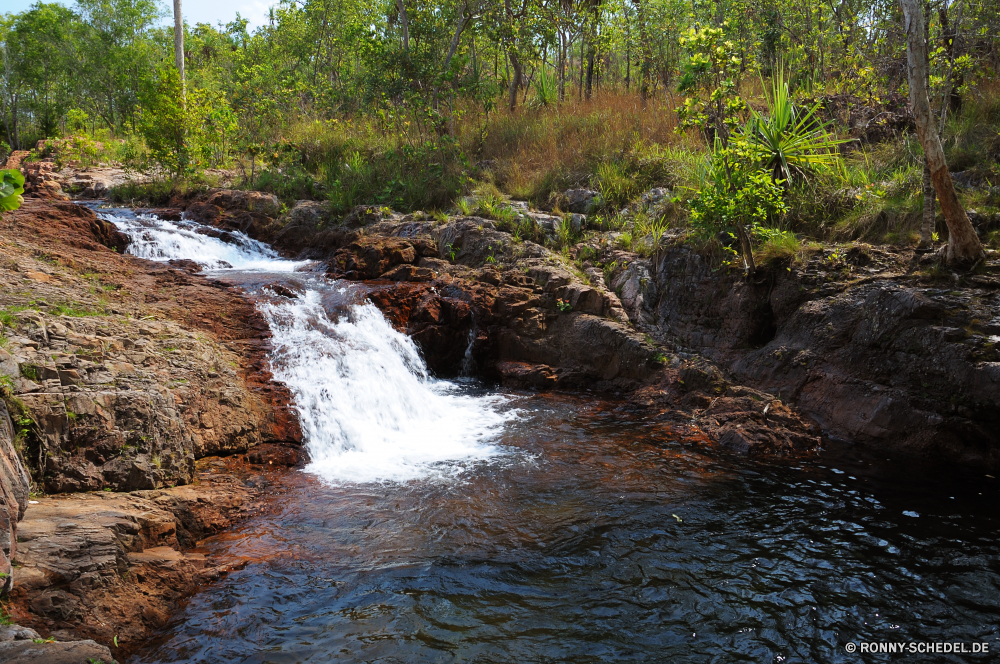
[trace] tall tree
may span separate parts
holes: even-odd
[[[184,31],[181,0],[173,0],[174,26],[174,47],[175,63],[178,71],[182,98],[186,96],[185,66],[184,45]]]
[[[946,263],[970,264],[985,258],[983,247],[964,209],[958,199],[946,161],[941,140],[931,114],[929,99],[927,63],[927,40],[925,35],[923,9],[919,0],[901,0],[904,17],[904,27],[907,45],[907,70],[911,104],[918,135],[924,150],[931,176],[949,231],[949,240],[945,254]]]

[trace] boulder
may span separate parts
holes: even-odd
[[[116,664],[110,649],[91,640],[80,641],[39,643],[25,639],[7,641],[0,641],[0,664],[96,664],[100,662],[107,664]]]
[[[565,203],[567,211],[582,214],[590,214],[596,211],[603,204],[603,199],[598,191],[587,189],[571,189],[564,192]]]

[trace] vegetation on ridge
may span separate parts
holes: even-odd
[[[923,154],[906,109],[906,48],[901,11],[896,3],[715,0],[690,4],[674,0],[589,2],[451,0],[431,5],[411,0],[314,0],[278,3],[269,22],[254,31],[237,15],[230,24],[185,26],[186,97],[181,100],[165,6],[153,0],[78,0],[72,8],[42,2],[0,20],[3,74],[0,78],[0,111],[6,150],[31,149],[44,138],[62,161],[90,165],[114,163],[153,175],[155,183],[117,194],[127,199],[195,190],[234,175],[242,186],[274,192],[288,205],[301,198],[325,200],[341,215],[360,204],[388,205],[401,210],[457,210],[458,201],[487,186],[500,195],[561,212],[561,191],[580,186],[601,191],[600,225],[622,225],[622,211],[655,186],[669,190],[665,203],[649,210],[659,226],[735,231],[733,215],[705,205],[725,191],[768,204],[740,214],[754,244],[774,242],[780,232],[828,240],[862,239],[906,244],[915,242],[920,222]],[[989,244],[1000,240],[1000,95],[996,75],[1000,57],[1000,19],[982,3],[936,0],[929,5],[931,103],[952,171],[964,171],[960,196]],[[495,216],[504,214],[497,199],[473,206]],[[721,176],[738,179],[719,190]],[[32,158],[47,156],[44,142]],[[769,185],[756,172],[769,172]]]

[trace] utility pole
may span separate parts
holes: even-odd
[[[184,55],[184,38],[183,23],[181,7],[181,0],[173,0],[174,16],[174,45],[176,66],[178,70],[181,89],[182,101],[186,98],[185,80]]]

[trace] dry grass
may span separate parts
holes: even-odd
[[[544,202],[552,192],[574,187],[596,185],[595,176],[601,164],[616,163],[633,176],[643,170],[647,179],[668,178],[670,173],[649,173],[656,151],[668,147],[682,147],[699,152],[704,148],[696,140],[675,133],[676,115],[671,106],[663,100],[648,100],[645,107],[637,94],[604,93],[584,101],[575,100],[543,108],[522,107],[513,113],[502,111],[492,115],[485,125],[485,138],[478,127],[463,126],[462,139],[467,154],[488,165],[488,177],[503,191],[518,198]]]

